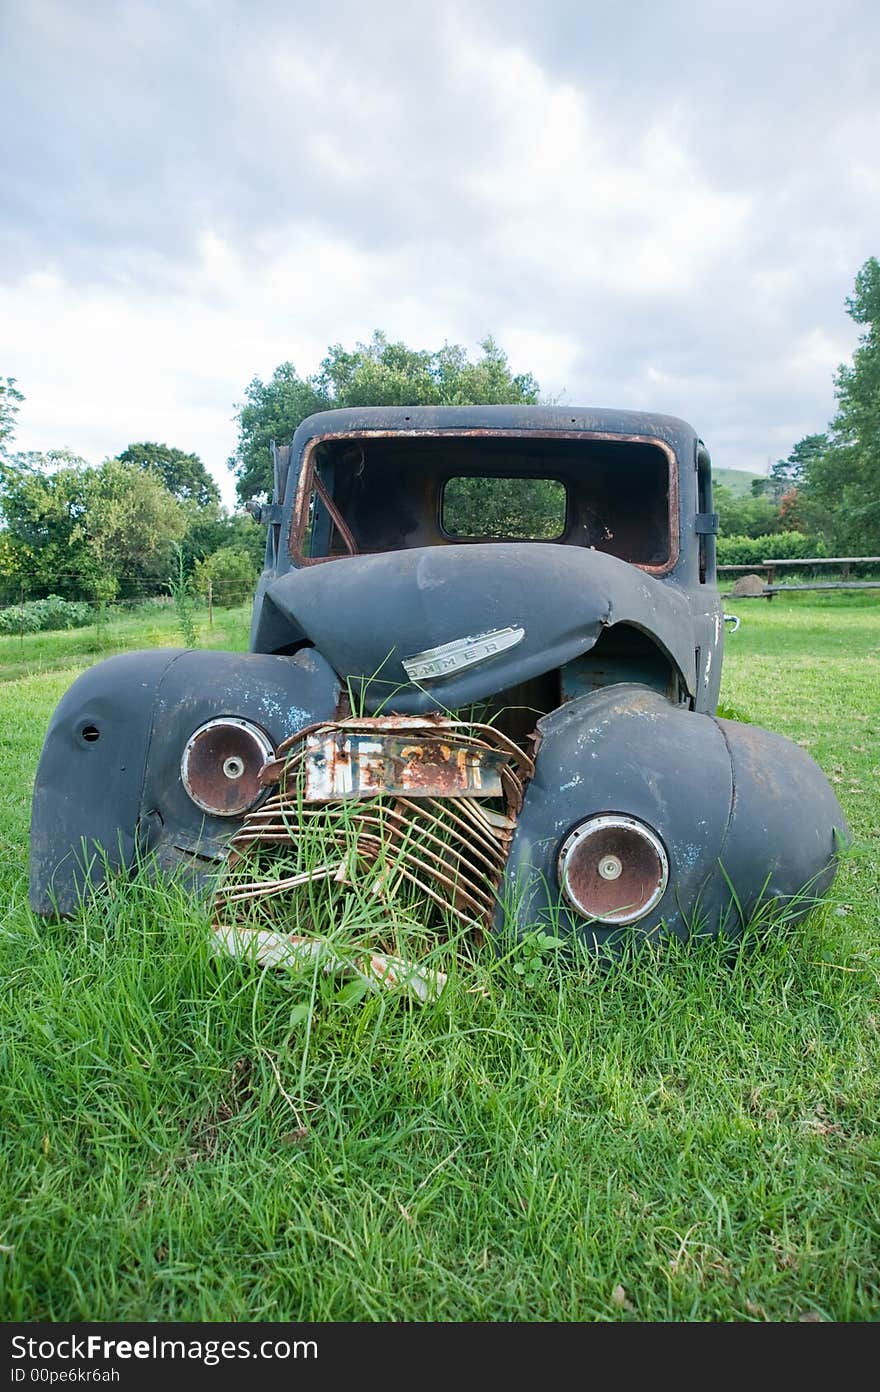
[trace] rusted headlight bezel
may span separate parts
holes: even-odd
[[[626,814],[608,812],[589,817],[571,829],[561,843],[557,860],[557,871],[560,889],[567,904],[582,918],[609,926],[624,927],[639,921],[652,912],[662,899],[669,882],[669,856],[657,832],[645,822]],[[633,883],[633,896],[618,909],[603,908],[600,902],[601,880],[606,884],[627,883],[627,859],[632,866],[628,882]],[[577,867],[577,860],[583,861],[588,847],[596,864]],[[576,883],[575,871],[582,877],[587,876],[590,890]],[[641,886],[635,899],[636,884]]]
[[[183,787],[194,804],[209,815],[221,817],[241,817],[253,808],[266,795],[266,790],[258,781],[259,770],[274,757],[275,751],[270,738],[261,727],[241,717],[221,715],[203,723],[189,736],[181,757],[180,774]],[[210,764],[212,750],[216,768],[205,767],[206,753]],[[208,782],[216,777],[216,793],[211,793]],[[228,747],[222,747],[225,735]],[[201,755],[202,767],[196,763]]]

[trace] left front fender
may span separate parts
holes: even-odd
[[[84,895],[101,884],[110,870],[131,871],[141,852],[152,852],[164,869],[183,864],[198,874],[215,869],[242,817],[210,814],[198,806],[188,794],[181,776],[181,758],[190,736],[207,722],[227,715],[261,731],[272,748],[312,722],[334,716],[339,698],[339,682],[326,660],[307,648],[291,656],[161,649],[112,657],[83,673],[61,700],[49,726],[37,772],[32,806],[29,898],[35,911],[45,916],[73,913]]]

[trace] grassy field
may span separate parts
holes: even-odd
[[[260,974],[210,955],[205,911],[168,885],[115,889],[73,924],[35,923],[26,907],[25,860],[29,790],[44,729],[56,700],[81,668],[112,647],[174,641],[172,618],[0,643],[2,954],[3,1179],[0,1183],[0,1317],[59,1320],[875,1320],[880,1312],[880,1032],[878,898],[880,883],[880,611],[875,597],[839,595],[738,604],[744,625],[727,643],[723,697],[752,719],[801,740],[831,776],[858,838],[828,905],[803,925],[763,937],[729,960],[714,947],[664,949],[602,971],[589,960],[561,973],[551,965],[536,989],[486,950],[466,969],[441,950],[452,980],[438,1003],[419,1008],[391,994],[365,996],[321,975]],[[248,615],[224,612],[202,643],[244,646]]]

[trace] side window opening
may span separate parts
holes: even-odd
[[[318,558],[356,554],[359,550],[356,538],[334,499],[336,468],[333,458],[319,457],[315,463],[312,475],[312,488],[308,502],[308,511],[303,536],[302,550],[304,557]]]

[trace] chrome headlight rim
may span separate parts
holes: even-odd
[[[625,927],[638,922],[651,913],[661,901],[669,883],[669,858],[664,843],[655,829],[641,819],[628,814],[608,811],[585,818],[571,829],[562,840],[557,857],[557,871],[560,890],[567,905],[583,919],[609,927]],[[647,889],[638,900],[617,909],[604,909],[595,902],[591,906],[583,889],[576,889],[576,862],[596,837],[597,871],[608,885],[623,880],[622,891],[627,883],[626,851],[644,858]],[[615,845],[625,853],[618,856]]]

